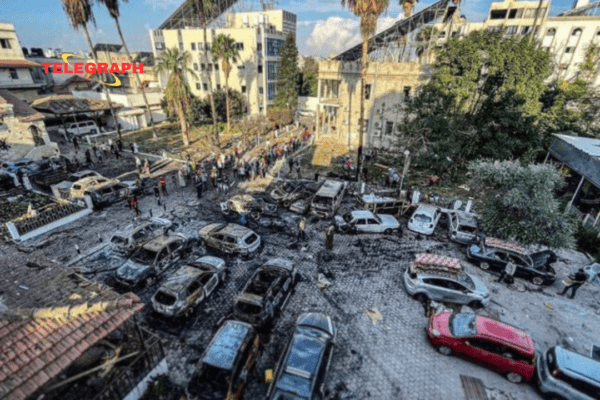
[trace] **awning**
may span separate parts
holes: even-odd
[[[0,68],[22,68],[37,67],[41,67],[41,65],[37,63],[27,60],[21,60],[18,59],[14,60],[0,60]]]

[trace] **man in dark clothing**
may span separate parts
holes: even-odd
[[[557,293],[562,296],[566,294],[569,289],[572,289],[571,296],[567,296],[571,299],[573,299],[578,288],[585,284],[587,280],[587,276],[581,267],[575,274],[574,276],[569,276],[563,282],[565,283],[565,287],[561,293]]]
[[[118,160],[120,156],[120,153],[118,148],[115,148],[115,153],[114,151],[116,159],[117,160]]]
[[[160,188],[163,195],[164,196],[168,196],[166,184],[166,180],[164,176],[161,176],[159,179]]]
[[[73,144],[75,150],[79,150],[79,144],[77,139],[74,135],[72,140]]]
[[[203,183],[202,183],[201,179],[197,179],[196,186],[197,197],[199,200],[202,196],[203,187]]]
[[[90,148],[86,149],[85,154],[86,164],[92,164],[91,154],[89,149]]]
[[[157,203],[160,207],[160,189],[158,185],[157,185],[153,187],[155,198],[157,199]]]
[[[135,149],[132,141],[130,144],[131,153],[133,154],[135,153]]]
[[[123,150],[123,144],[121,139],[119,139],[121,138],[117,139],[117,147],[119,152],[122,152]]]
[[[137,218],[140,214],[138,202],[137,198],[135,194],[134,193],[131,197],[131,208],[135,211],[135,215]]]

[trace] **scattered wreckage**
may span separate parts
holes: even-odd
[[[272,216],[277,216],[278,212],[276,205],[267,202],[261,199],[248,195],[237,195],[232,197],[225,202],[219,204],[224,215],[232,215],[240,216],[243,214],[251,218],[256,221],[260,220],[261,216],[264,214]]]
[[[534,360],[536,355],[533,341],[530,335],[519,329],[495,320],[471,313],[454,313],[442,312],[431,317],[427,330],[427,335],[432,345],[437,348],[439,352],[445,355],[455,354],[477,363],[482,364],[495,371],[506,376],[509,381],[514,383],[529,382],[535,377],[535,367]]]
[[[172,227],[172,223],[169,219],[153,217],[146,221],[139,223],[130,224],[119,230],[111,237],[110,244],[112,251],[117,254],[123,256],[127,256],[141,244],[164,234]]]
[[[313,197],[310,210],[311,214],[319,218],[325,219],[332,218],[335,214],[343,199],[345,191],[345,183],[343,182],[331,180],[326,180]]]
[[[539,286],[552,284],[556,279],[556,272],[552,266],[557,260],[556,254],[550,250],[546,250],[535,252],[530,252],[519,245],[488,237],[484,242],[479,244],[468,247],[467,252],[468,258],[474,261],[481,269],[491,272],[500,273],[505,268],[509,261],[516,266],[515,277],[526,279]]]
[[[73,184],[85,178],[92,177],[108,179],[103,177],[102,175],[95,171],[91,170],[82,170],[84,171],[79,171],[72,174],[65,180],[57,184],[51,186],[52,191],[57,197],[64,198],[70,198],[70,191]]]
[[[301,399],[322,399],[325,395],[323,390],[326,376],[330,367],[336,336],[336,329],[331,317],[321,313],[305,313],[298,318],[295,326],[295,330],[277,366],[273,381],[269,387],[268,400]]]
[[[273,321],[276,314],[282,310],[287,302],[298,279],[298,273],[293,263],[287,260],[281,259],[271,259],[255,271],[237,297],[235,301],[233,314],[236,319],[247,322],[260,327],[265,326]]]
[[[130,193],[129,188],[123,183],[110,181],[100,186],[95,186],[84,191],[84,196],[89,196],[95,209],[99,209],[118,202],[127,199]]]
[[[201,243],[222,253],[229,254],[240,254],[243,256],[248,256],[258,251],[261,246],[261,240],[260,236],[250,229],[243,226],[231,223],[213,223],[204,227],[199,230],[199,235]]]
[[[458,259],[430,254],[421,253],[416,255],[415,260],[403,275],[404,282],[407,293],[416,299],[422,301],[430,300],[469,305],[472,308],[477,309],[488,305],[490,300],[490,293],[484,282],[475,276],[466,273]]]
[[[227,320],[214,336],[198,362],[191,380],[188,385],[188,391],[194,398],[210,400],[217,399],[241,399],[250,372],[258,356],[261,342],[257,330],[250,324],[239,321]]]
[[[447,220],[450,239],[455,242],[467,245],[476,244],[479,242],[481,233],[479,229],[478,220],[478,215],[476,214],[458,210],[449,210],[447,214],[448,216]]]
[[[394,216],[382,214],[374,214],[373,212],[366,210],[353,210],[355,211],[350,211],[343,215],[336,215],[334,218],[335,227],[338,232],[358,233],[376,233],[391,234],[400,232],[400,224]]]
[[[285,208],[289,208],[292,204],[298,200],[311,198],[317,191],[320,185],[313,181],[287,181],[278,185],[275,189],[271,191],[270,196],[271,199],[281,205]]]
[[[193,312],[196,307],[212,294],[216,287],[220,285],[226,278],[227,274],[227,270],[225,261],[219,258],[210,256],[204,256],[191,263],[185,265],[181,267],[173,274],[169,276],[152,298],[152,306],[154,311],[167,317],[188,316]]]

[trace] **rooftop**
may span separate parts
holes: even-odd
[[[42,112],[46,112],[54,114],[64,114],[83,113],[93,111],[109,110],[110,108],[107,101],[88,99],[83,99],[70,95],[56,95],[37,99],[30,105],[37,110]],[[113,102],[113,108],[120,108],[123,106]]]
[[[4,89],[0,89],[0,105],[5,104],[13,104],[13,112],[20,122],[31,122],[45,119],[44,116],[31,107],[25,102],[12,95],[8,90]]]

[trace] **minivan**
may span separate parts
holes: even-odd
[[[344,195],[344,183],[339,181],[330,180],[326,180],[322,186],[319,189],[313,198],[311,205],[311,214],[320,218],[332,218],[336,212],[340,205]]]
[[[557,346],[547,350],[543,355],[537,358],[537,372],[539,383],[539,389],[547,399],[596,400],[600,398],[600,362],[580,354],[569,351],[561,347]]]
[[[68,141],[72,136],[91,135],[99,133],[100,131],[98,127],[94,121],[89,120],[85,121],[80,121],[67,124],[67,128],[66,133],[64,127],[59,128],[58,132],[64,136]]]

